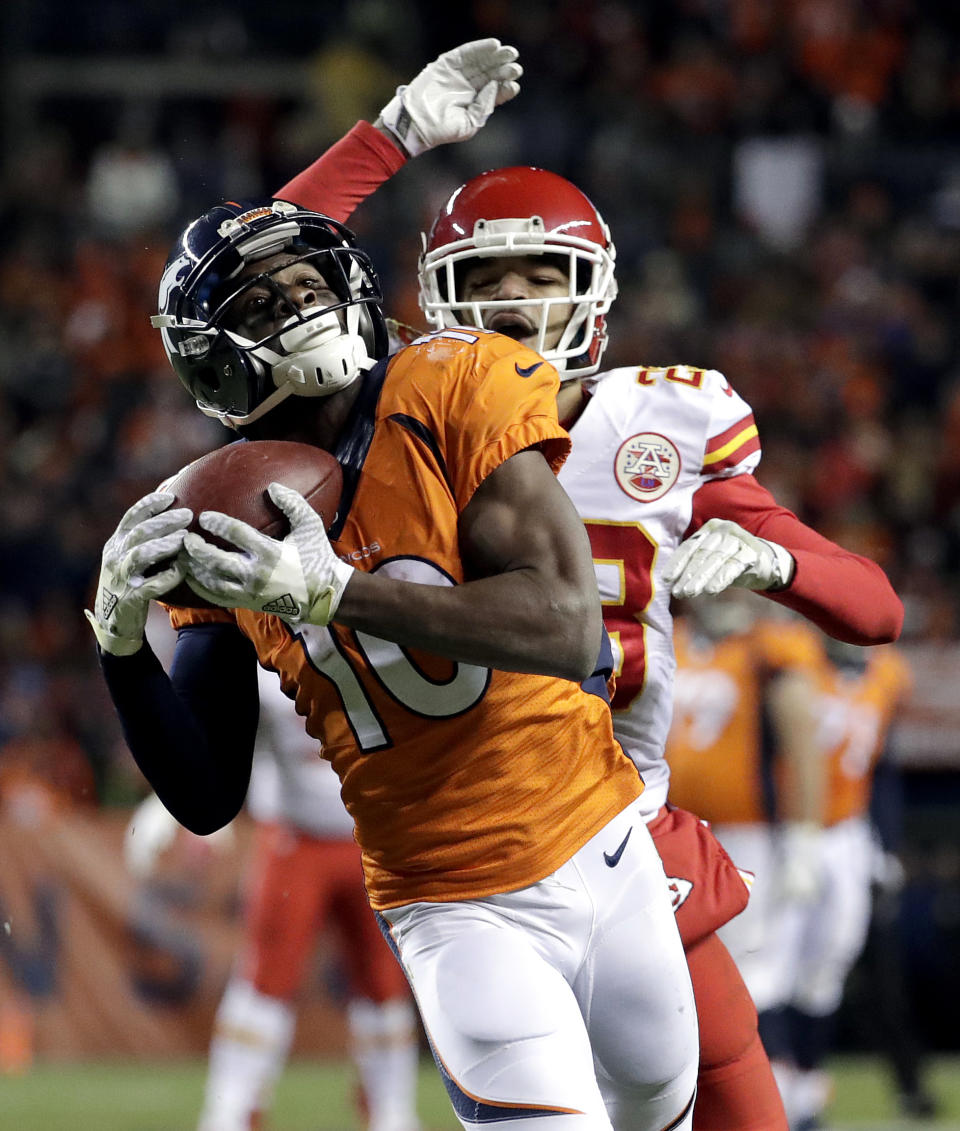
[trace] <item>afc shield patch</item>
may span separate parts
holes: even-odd
[[[651,432],[643,432],[630,437],[622,443],[616,454],[614,468],[617,483],[626,494],[640,502],[652,502],[664,496],[677,481],[681,465],[680,455],[675,445],[663,435]]]

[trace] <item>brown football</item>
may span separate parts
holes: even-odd
[[[193,510],[195,516],[190,528],[213,542],[213,536],[198,525],[197,517],[203,510],[217,510],[242,520],[272,537],[283,538],[289,530],[288,520],[266,493],[269,483],[279,482],[298,491],[324,520],[328,530],[335,517],[342,489],[341,468],[335,457],[320,448],[295,441],[234,441],[195,460],[161,486],[177,496],[171,507],[184,506]],[[161,599],[166,604],[190,607],[210,607],[208,602],[182,583]]]

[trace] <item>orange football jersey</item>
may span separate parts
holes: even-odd
[[[344,802],[354,819],[371,903],[381,909],[415,901],[470,899],[529,885],[553,871],[643,790],[637,771],[614,740],[608,704],[569,681],[452,663],[335,624],[293,631],[277,617],[255,613],[173,609],[173,626],[233,617],[254,644],[262,665],[275,669],[340,778]],[[505,337],[485,331],[450,330],[426,335],[368,373],[336,454],[344,470],[344,492],[331,536],[335,550],[356,568],[425,584],[452,585],[466,580],[458,546],[458,518],[479,485],[502,461],[531,446],[539,446],[556,471],[569,451],[569,439],[556,420],[557,373],[537,355]]]
[[[757,621],[748,632],[707,643],[694,638],[683,618],[678,618],[675,633],[677,667],[673,721],[666,745],[666,756],[671,769],[670,798],[675,804],[715,823],[753,823],[769,820],[763,793],[762,770],[763,746],[762,717],[765,682],[776,672],[818,664],[822,648],[815,631],[805,623],[773,621]]]
[[[861,673],[847,673],[827,663],[821,665],[817,679],[818,689],[815,713],[818,723],[817,737],[819,749],[827,760],[828,789],[824,824],[831,825],[866,812],[869,807],[873,770],[882,752],[889,728],[913,686],[908,664],[894,648],[887,646],[869,649],[866,669]]]

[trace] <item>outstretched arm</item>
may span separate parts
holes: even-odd
[[[726,519],[736,523],[755,536],[787,549],[794,562],[792,576],[784,588],[762,594],[800,613],[833,638],[856,644],[865,645],[891,642],[899,636],[903,619],[903,606],[882,569],[872,560],[844,549],[801,522],[792,512],[777,503],[773,496],[750,475],[707,481],[694,495],[693,517],[687,534],[692,534],[710,518]]]
[[[522,71],[514,49],[493,38],[470,42],[445,53],[426,66],[408,85],[402,85],[372,125],[361,121],[311,165],[278,190],[275,196],[323,213],[344,223],[358,205],[401,168],[408,158],[441,145],[470,139],[485,123],[496,107],[516,96]]]
[[[278,199],[291,201],[345,223],[360,204],[404,165],[407,159],[394,140],[362,120],[313,163],[273,194]]]

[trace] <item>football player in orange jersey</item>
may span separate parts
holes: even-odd
[[[700,1013],[701,1063],[694,1126],[700,1130],[785,1128],[785,1117],[757,1032],[756,1014],[739,974],[714,933],[747,900],[743,883],[710,832],[691,815],[666,805],[668,774],[662,748],[670,717],[673,659],[670,641],[669,593],[717,592],[730,583],[766,591],[835,634],[866,643],[891,639],[898,634],[903,609],[879,567],[821,538],[774,501],[752,476],[760,455],[753,415],[720,374],[684,366],[661,368],[634,367],[596,375],[606,341],[605,317],[616,294],[615,253],[609,231],[591,202],[570,182],[542,169],[508,168],[481,174],[453,192],[425,239],[421,267],[421,305],[435,327],[463,322],[491,327],[522,341],[553,361],[561,371],[560,417],[574,436],[573,456],[560,474],[590,533],[608,628],[614,640],[618,673],[613,720],[618,737],[645,777],[644,812],[671,879]],[[434,117],[424,111],[424,89],[411,86],[385,107],[374,126],[363,122],[278,193],[346,220],[363,199],[407,161],[439,138]],[[685,535],[692,535],[668,574],[666,563]]]
[[[274,484],[269,494],[291,522],[288,537],[275,540],[222,513],[202,512],[201,529],[237,548],[225,549],[186,529],[193,515],[160,491],[131,506],[105,547],[92,622],[107,682],[134,758],[164,803],[185,826],[201,834],[222,826],[238,812],[247,788],[257,709],[255,660],[275,670],[335,769],[361,845],[367,893],[407,974],[460,1123],[582,1129],[691,1127],[697,1068],[697,1026],[692,989],[660,862],[637,805],[644,783],[613,737],[608,701],[587,687],[604,638],[587,534],[554,475],[570,445],[556,415],[557,377],[552,366],[512,339],[483,329],[432,333],[389,358],[378,285],[371,263],[342,225],[290,203],[276,200],[220,204],[184,228],[161,279],[159,326],[171,364],[202,410],[250,438],[296,439],[332,450],[344,468],[344,492],[330,533],[299,494]],[[146,608],[184,579],[215,607],[173,611],[179,641],[169,678],[142,637]]]
[[[353,839],[353,824],[339,797],[339,783],[329,764],[317,758],[318,749],[271,673],[260,672],[260,725],[247,809],[257,826],[248,864],[243,934],[235,967],[219,1007],[211,1043],[204,1105],[197,1131],[253,1131],[269,1111],[274,1084],[283,1070],[294,1030],[297,998],[318,936],[329,921],[342,937],[350,1052],[360,1084],[354,1091],[361,1123],[370,1131],[416,1131],[416,1083],[418,1056],[415,1018],[404,974],[379,932],[362,885],[359,850]],[[516,92],[514,51],[493,42],[469,44],[428,65],[412,85],[428,84],[433,112],[442,125],[435,142],[459,140],[475,130],[496,106]],[[179,825],[154,795],[134,814],[128,838],[132,868],[148,867]],[[159,605],[151,643],[163,660],[171,630]]]
[[[748,593],[732,590],[714,599],[699,598],[681,603],[675,638],[677,662],[673,721],[665,749],[671,772],[671,798],[709,820],[716,835],[733,858],[755,876],[748,908],[719,931],[758,1005],[766,1001],[768,937],[777,893],[788,886],[795,895],[810,895],[816,882],[810,857],[821,819],[824,781],[814,741],[815,717],[811,706],[815,687],[814,672],[822,656],[821,635],[804,622],[771,619]],[[783,865],[790,870],[787,878],[779,878]]]
[[[709,820],[717,838],[736,861],[754,875],[747,909],[718,929],[759,1011],[759,1028],[767,1047],[766,1006],[774,927],[785,893],[796,903],[813,897],[819,871],[810,860],[816,851],[825,785],[813,739],[815,728],[813,671],[821,657],[820,635],[806,623],[763,618],[757,600],[744,591],[731,590],[716,597],[681,601],[675,634],[677,664],[673,721],[665,749],[671,773],[670,797]],[[790,789],[775,790],[775,783],[790,783]],[[775,1075],[782,1094],[781,1075]]]
[[[871,914],[871,890],[878,854],[869,819],[871,784],[891,727],[911,690],[911,674],[905,661],[894,648],[864,649],[828,640],[812,672],[814,684],[810,706],[815,754],[824,772],[822,830],[815,844],[816,888],[801,899],[793,891],[781,892],[768,944],[760,958],[766,968],[762,1020],[764,1036],[792,1126],[799,1131],[818,1126],[830,1093],[830,1081],[822,1066],[832,1049],[836,1015],[841,1003],[845,982],[865,943]]]

